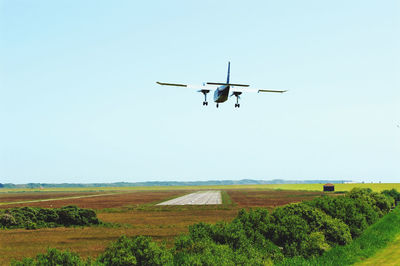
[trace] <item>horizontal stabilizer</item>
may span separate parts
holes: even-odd
[[[205,84],[212,85],[225,85],[234,86],[245,87],[249,87],[249,85],[243,84],[239,84],[225,83],[209,82],[208,82]]]

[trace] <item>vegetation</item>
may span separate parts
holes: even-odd
[[[389,241],[387,246],[382,249],[379,250],[374,254],[368,258],[364,260],[364,258],[361,258],[361,262],[354,264],[357,265],[361,265],[361,264],[365,266],[368,265],[399,265],[400,263],[400,254],[399,250],[400,242],[400,232],[397,232],[397,237],[396,239],[392,241],[392,240]]]
[[[344,246],[336,246],[326,252],[321,256],[309,259],[305,259],[301,257],[286,258],[278,264],[283,265],[350,265],[364,260],[369,257],[373,256],[377,251],[383,248],[397,237],[400,235],[400,209],[396,207],[396,209],[365,230],[361,236],[348,245]],[[392,255],[390,263],[395,263],[396,258]],[[377,263],[373,265],[382,265],[384,264]],[[392,248],[398,249],[398,246]]]
[[[29,207],[15,208],[0,210],[0,228],[7,229],[21,228],[34,229],[47,227],[72,226],[83,226],[100,224],[100,222],[93,210],[79,208],[75,206],[67,206],[57,209],[51,209],[35,207]]]
[[[389,211],[394,202],[392,198],[385,197],[384,195],[376,192],[372,192],[371,189],[365,189],[355,188],[344,197],[328,197],[328,196],[317,198],[312,201],[305,203],[321,210],[333,218],[339,219],[345,223],[349,227],[352,237],[358,237],[368,226],[377,221],[377,219]]]
[[[88,265],[92,263],[96,265],[251,265],[267,265],[273,263],[288,265],[296,264],[305,265],[324,264],[331,265],[334,257],[340,257],[345,253],[344,263],[354,262],[359,256],[367,257],[388,242],[399,229],[400,210],[394,212],[375,223],[379,218],[389,212],[394,202],[393,198],[367,189],[354,189],[343,197],[321,197],[308,202],[292,204],[277,208],[271,213],[265,209],[241,210],[231,222],[219,222],[215,224],[209,224],[200,222],[189,227],[189,233],[176,237],[174,246],[170,249],[152,242],[150,238],[141,236],[130,238],[123,236],[113,243],[99,256],[95,262],[76,259],[76,254],[58,252],[57,258],[71,257],[71,261],[76,260],[74,265]],[[49,250],[46,255],[37,256],[36,260],[26,259],[21,262],[14,262],[15,265],[34,265],[43,257],[51,257],[53,250]],[[26,262],[32,264],[17,264]]]
[[[391,190],[386,190],[382,191],[382,195],[383,194],[387,196],[391,197],[395,200],[395,204],[398,205],[400,202],[400,191],[399,193],[396,189],[392,188]]]
[[[86,262],[82,261],[80,257],[77,253],[66,251],[60,251],[53,248],[49,248],[46,254],[40,254],[36,256],[36,259],[29,258],[25,258],[21,261],[13,261],[10,265],[17,266],[31,266],[52,265],[91,265],[90,259]]]
[[[160,246],[153,242],[151,240],[149,237],[139,236],[132,238],[128,238],[122,235],[117,241],[113,243],[106,249],[104,253],[99,256],[97,262],[106,265],[166,265],[172,263],[172,255],[164,246]]]

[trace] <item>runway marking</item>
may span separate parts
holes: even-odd
[[[219,191],[199,191],[194,193],[193,193],[177,198],[157,204],[158,205],[207,205],[222,204],[221,192]]]

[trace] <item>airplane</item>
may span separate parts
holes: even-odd
[[[230,83],[230,62],[228,62],[228,68],[227,79],[226,83],[214,82],[207,82],[202,85],[193,85],[172,83],[156,82],[158,85],[168,86],[185,87],[199,90],[197,91],[203,93],[204,97],[203,106],[208,106],[207,97],[207,93],[214,91],[214,101],[218,109],[220,103],[222,103],[228,100],[230,90],[233,93],[229,96],[235,96],[236,98],[235,109],[240,107],[239,101],[240,95],[244,92],[262,92],[283,93],[288,90],[273,90],[261,89],[247,88],[250,86],[246,84],[240,84]]]

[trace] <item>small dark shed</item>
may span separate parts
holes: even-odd
[[[327,191],[334,191],[334,185],[330,183],[328,183],[323,186],[323,190],[324,192]]]

